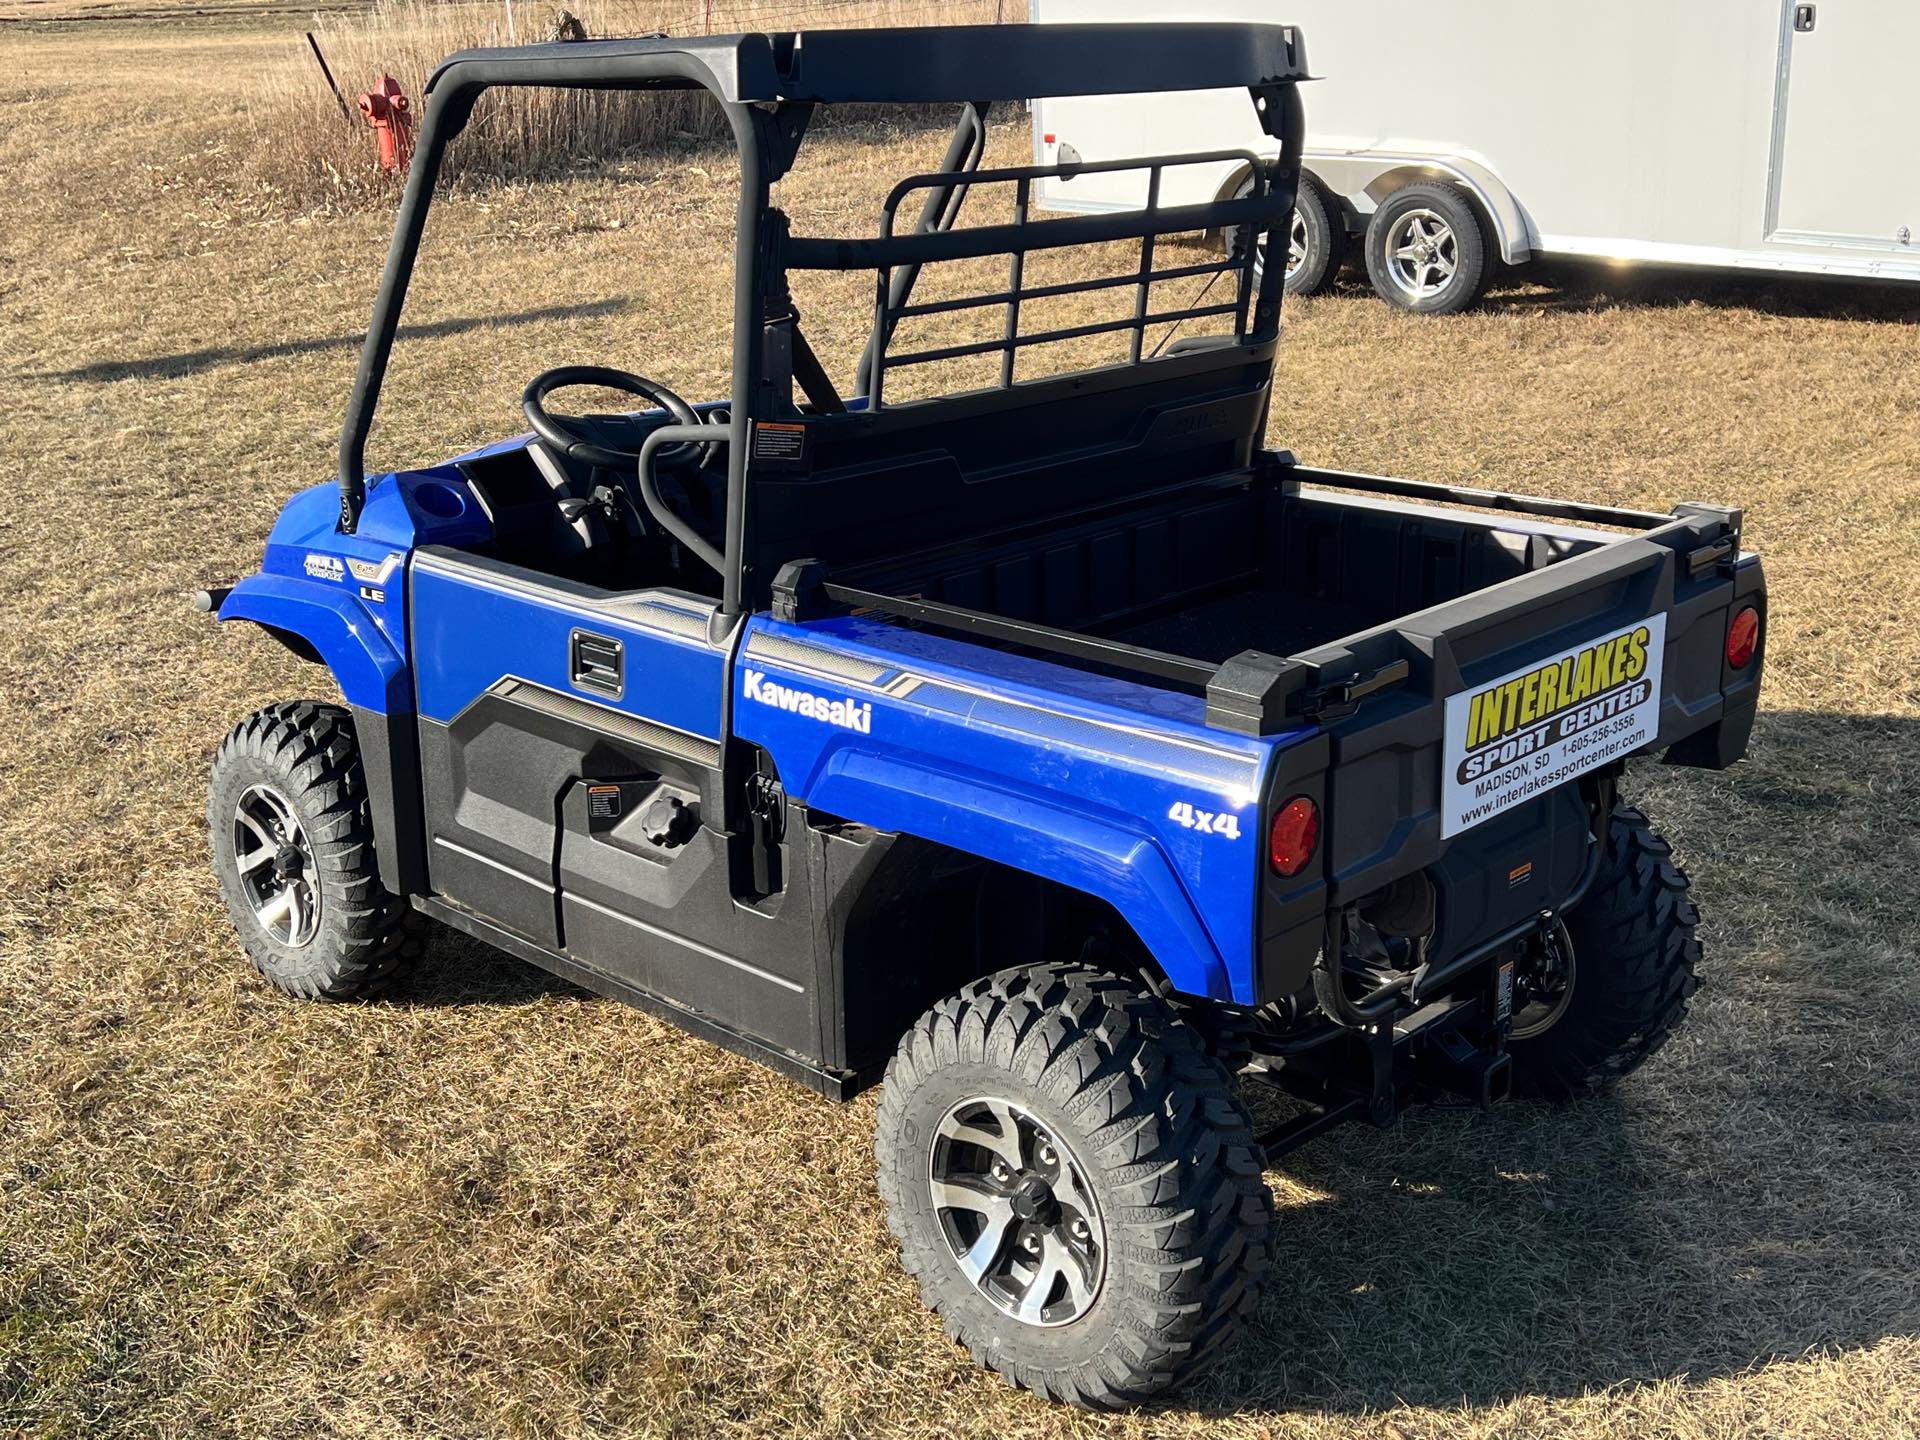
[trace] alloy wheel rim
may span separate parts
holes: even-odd
[[[1065,1143],[1025,1108],[997,1097],[974,1097],[952,1106],[937,1126],[929,1159],[928,1184],[934,1211],[957,1266],[973,1286],[1001,1312],[1025,1324],[1048,1328],[1069,1324],[1086,1313],[1099,1295],[1106,1268],[1107,1240],[1103,1220],[1082,1166]]]
[[[291,801],[270,785],[249,786],[236,803],[232,825],[234,865],[242,893],[257,922],[272,940],[291,949],[308,944],[317,932],[323,902],[312,847]]]
[[[1451,224],[1435,211],[1422,207],[1407,212],[1394,221],[1386,245],[1389,275],[1397,288],[1414,299],[1426,299],[1442,293],[1453,281],[1459,265],[1457,238]]]
[[[1307,259],[1308,240],[1305,220],[1295,211],[1290,226],[1288,240],[1286,275],[1290,279]],[[1269,251],[1270,240],[1267,232],[1262,231],[1255,243],[1253,262],[1253,267],[1256,277],[1264,273]]]
[[[1306,261],[1308,250],[1308,239],[1306,223],[1296,208],[1292,216],[1289,232],[1287,266],[1286,272],[1289,277],[1293,276]]]
[[[1516,972],[1512,1014],[1509,1031],[1509,1040],[1527,1040],[1545,1033],[1562,1019],[1570,1006],[1577,977],[1574,947],[1564,923],[1556,921],[1543,937],[1539,953],[1527,967]]]

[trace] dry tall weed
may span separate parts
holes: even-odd
[[[381,0],[368,10],[317,15],[313,34],[345,99],[345,113],[303,37],[288,36],[281,59],[265,68],[255,88],[249,168],[254,178],[291,206],[340,208],[378,202],[393,195],[397,182],[379,169],[375,141],[367,122],[353,109],[357,96],[391,73],[412,101],[417,124],[423,85],[442,58],[464,48],[535,43],[561,38],[573,19],[589,38],[992,22],[1024,14],[1014,0],[566,0],[502,0],[493,4],[457,0]],[[448,155],[443,172],[449,183],[543,175],[677,138],[717,137],[725,127],[716,106],[702,91],[670,91],[647,94],[520,88],[489,93]]]

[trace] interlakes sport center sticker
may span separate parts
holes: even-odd
[[[1577,776],[1651,743],[1658,735],[1665,619],[1662,613],[1448,698],[1446,703],[1443,752],[1443,838],[1456,835]]]

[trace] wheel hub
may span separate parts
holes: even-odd
[[[1526,963],[1517,968],[1509,1039],[1526,1040],[1545,1033],[1564,1016],[1572,1001],[1576,977],[1575,952],[1564,922],[1556,921],[1528,953]]]
[[[1419,208],[1409,212],[1393,222],[1387,243],[1388,272],[1395,286],[1413,298],[1426,298],[1439,294],[1451,284],[1458,266],[1457,244],[1453,228],[1446,218],[1431,209]]]
[[[1020,1220],[1041,1226],[1052,1226],[1060,1218],[1061,1208],[1045,1178],[1037,1174],[1028,1173],[1009,1196],[1010,1209]]]
[[[927,1169],[930,1199],[957,1266],[977,1290],[1002,1312],[1025,1323],[1045,1327],[1068,1324],[1085,1313],[1099,1293],[1106,1266],[1106,1231],[1092,1190],[1076,1157],[1025,1108],[999,1098],[981,1097],[955,1104],[937,1126]]]

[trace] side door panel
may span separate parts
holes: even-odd
[[[810,845],[785,844],[781,884],[769,895],[753,895],[738,841],[723,831],[722,738],[730,646],[709,641],[710,603],[678,592],[609,593],[457,551],[419,551],[412,569],[412,617],[431,888],[440,895],[593,969],[796,1053],[821,1052]]]
[[[436,892],[554,949],[564,945],[556,870],[563,802],[578,779],[644,776],[669,779],[717,816],[720,731],[727,660],[725,650],[707,643],[708,606],[693,597],[653,592],[620,595],[539,575],[484,558],[428,547],[417,554],[411,570],[411,607],[430,873]]]

